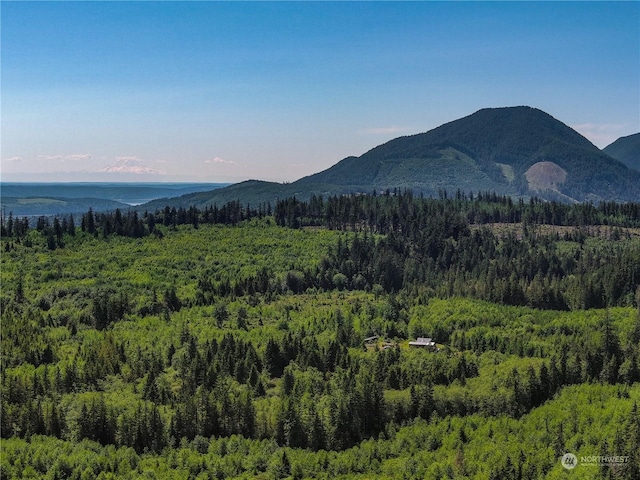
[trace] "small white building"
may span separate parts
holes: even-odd
[[[416,341],[413,341],[409,342],[409,346],[412,347],[426,348],[435,350],[436,348],[435,342],[430,338],[419,337]]]

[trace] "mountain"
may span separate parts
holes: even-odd
[[[447,190],[494,190],[499,193],[511,195],[531,195],[579,201],[614,199],[619,200],[640,199],[640,175],[601,151],[580,134],[543,111],[528,107],[505,108],[483,109],[469,116],[443,125],[425,133],[398,138],[377,147],[359,157],[350,157],[323,172],[301,179],[300,183],[323,183],[384,188],[407,187],[428,194],[435,194],[439,188]]]
[[[46,216],[76,214],[85,213],[91,207],[95,212],[106,211],[112,211],[119,208],[125,210],[130,208],[130,205],[120,202],[112,200],[97,198],[73,198],[51,197],[8,197],[2,196],[2,209],[5,214],[11,213],[14,217],[33,216]]]
[[[513,107],[483,109],[471,115],[445,124],[425,133],[400,137],[378,146],[358,157],[347,157],[328,169],[288,184],[250,181],[208,193],[176,200],[181,203],[192,201],[201,206],[233,200],[254,204],[294,195],[301,199],[308,198],[313,194],[345,194],[407,188],[427,196],[437,196],[442,191],[454,192],[459,189],[464,192],[493,191],[504,195],[528,197],[534,195],[544,198],[569,202],[613,200],[618,201],[636,201],[640,199],[640,174],[603,152],[577,132],[545,112],[531,107]]]
[[[301,199],[311,197],[296,187],[294,183],[280,183],[256,180],[249,180],[211,191],[206,191],[170,198],[162,198],[146,203],[139,207],[151,211],[163,208],[168,205],[175,208],[194,206],[201,208],[214,204],[223,205],[230,201],[239,201],[243,204],[256,205],[269,202],[273,204],[279,199],[295,196]]]
[[[96,212],[114,210],[118,207],[122,210],[128,210],[134,205],[142,204],[157,198],[176,197],[196,192],[207,191],[229,185],[205,183],[196,184],[176,183],[20,183],[1,182],[0,187],[0,204],[7,215],[10,211],[14,216],[64,215],[71,213],[84,213],[91,207]]]
[[[603,149],[603,152],[627,165],[628,167],[636,170],[640,170],[640,132],[626,137],[621,137]]]

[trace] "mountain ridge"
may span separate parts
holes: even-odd
[[[572,202],[595,201],[632,201],[640,199],[640,172],[630,169],[623,163],[606,154],[573,129],[542,110],[525,106],[486,108],[423,133],[398,137],[375,147],[360,156],[349,156],[325,170],[286,184],[257,181],[248,181],[192,198],[201,206],[233,200],[252,204],[268,202],[294,195],[302,199],[315,195],[367,193],[394,188],[407,189],[428,196],[436,196],[443,191],[494,191],[499,194],[517,197],[537,196],[543,198]]]

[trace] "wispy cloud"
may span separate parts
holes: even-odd
[[[124,163],[131,162],[133,163],[142,161],[139,157],[135,156],[118,156],[120,157],[115,157],[116,162]]]
[[[13,156],[15,157],[11,157],[3,159],[3,162],[20,162],[24,159],[22,157],[18,156]]]
[[[570,126],[588,139],[593,143],[601,148],[605,147],[620,137],[627,134],[626,129],[630,126],[626,124],[588,123],[584,123],[582,124],[574,125]]]
[[[88,160],[92,158],[93,157],[89,154],[75,154],[73,155],[67,156],[66,160]]]
[[[407,130],[407,127],[404,127],[392,125],[393,126],[376,127],[363,129],[359,130],[359,134],[372,135],[387,135],[402,132]]]
[[[54,161],[71,161],[88,160],[92,158],[91,154],[85,153],[81,154],[59,155],[38,155],[37,158],[41,160]]]
[[[216,158],[204,160],[204,163],[213,164],[235,164],[235,162],[231,160],[226,160],[222,158],[218,157],[214,157]]]

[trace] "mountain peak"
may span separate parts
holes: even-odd
[[[444,124],[428,132],[397,138],[374,148],[359,157],[351,157],[320,173],[302,179],[298,182],[352,186],[359,185],[362,191],[380,188],[408,188],[430,195],[437,195],[440,190],[484,191],[489,190],[508,195],[536,195],[578,201],[609,199],[628,200],[640,197],[640,188],[629,183],[629,171],[622,164],[604,154],[587,139],[571,128],[542,110],[528,106],[483,108],[468,116]],[[615,181],[603,180],[602,172],[607,172]],[[540,172],[544,172],[544,183],[540,179]]]
[[[542,110],[528,106],[483,108],[466,117],[446,123],[427,132],[396,138],[376,147],[357,157],[348,157],[324,171],[308,176],[290,184],[258,183],[239,184],[212,192],[202,205],[237,200],[249,203],[260,203],[294,195],[301,200],[314,195],[334,195],[371,192],[397,188],[413,190],[417,194],[436,196],[443,191],[485,192],[492,191],[502,195],[525,197],[532,196],[564,201],[637,201],[640,197],[640,172],[627,168],[624,164],[601,151],[582,135]]]

